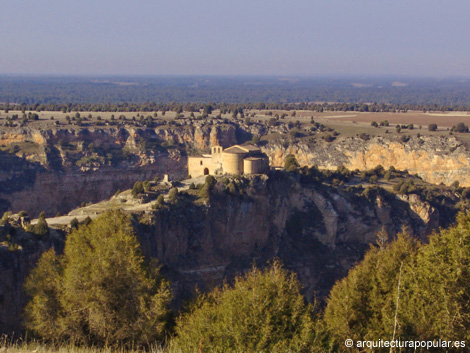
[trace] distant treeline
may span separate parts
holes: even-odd
[[[283,109],[291,104],[302,102],[336,102],[336,110],[353,110],[350,103],[368,103],[385,104],[387,109],[402,110],[470,110],[470,81],[453,79],[444,80],[430,79],[354,78],[344,79],[320,78],[237,77],[22,77],[0,76],[0,102],[14,104],[24,104],[28,106],[42,105],[44,106],[70,104],[79,106],[99,104],[105,110],[114,109],[114,106],[131,109],[142,110],[153,102],[168,104],[172,102],[183,103],[213,102],[218,104],[225,103],[251,106],[264,105],[269,109]],[[354,110],[359,109],[353,104]]]
[[[432,104],[396,104],[374,103],[258,103],[179,103],[175,102],[165,103],[148,102],[142,103],[105,103],[101,104],[91,103],[56,103],[12,104],[6,103],[0,104],[0,109],[9,112],[9,110],[34,111],[38,112],[43,111],[82,112],[163,112],[171,111],[179,113],[184,112],[198,112],[203,111],[209,114],[218,109],[223,114],[236,112],[242,113],[246,110],[284,110],[289,111],[304,110],[316,112],[335,111],[348,112],[346,111],[365,112],[397,112],[420,111],[424,112],[431,111],[447,112],[448,111],[470,111],[470,105],[460,106],[452,106]]]

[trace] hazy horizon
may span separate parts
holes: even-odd
[[[470,38],[466,35],[467,15],[470,11],[470,2],[463,0],[445,2],[438,0],[383,1],[369,0],[348,1],[344,0],[294,0],[289,2],[278,0],[223,2],[212,0],[193,1],[177,0],[171,2],[144,0],[137,2],[103,0],[96,2],[90,0],[63,2],[56,0],[36,2],[18,0],[2,3],[5,15],[0,23],[1,53],[0,60],[0,74],[7,75],[110,76],[257,76],[344,77],[348,76],[441,78],[470,76]]]

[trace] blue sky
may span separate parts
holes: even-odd
[[[43,74],[196,75],[401,75],[424,76],[470,76],[470,0],[207,0],[68,0],[3,0],[0,24],[0,74]]]

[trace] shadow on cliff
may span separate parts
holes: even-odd
[[[6,195],[32,187],[35,183],[37,174],[46,170],[39,162],[31,162],[14,154],[3,151],[0,151],[0,194]],[[0,212],[5,212],[10,206],[10,201],[0,197]]]
[[[426,223],[405,201],[398,199],[396,195],[379,188],[345,190],[318,182],[308,183],[295,174],[283,173],[272,173],[269,177],[231,178],[218,182],[208,199],[204,202],[196,196],[181,195],[177,202],[143,216],[146,220],[138,232],[143,249],[147,256],[157,258],[163,265],[163,270],[173,284],[178,302],[190,296],[195,287],[205,290],[233,279],[235,275],[247,271],[254,262],[262,268],[272,257],[279,257],[287,267],[297,273],[304,287],[304,293],[309,300],[313,300],[314,295],[324,299],[336,280],[343,278],[354,264],[361,260],[368,247],[376,242],[376,234],[383,229],[391,240],[403,229],[423,240],[429,232],[439,226],[439,214],[432,213]]]

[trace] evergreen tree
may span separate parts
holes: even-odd
[[[177,349],[189,352],[305,352],[323,351],[321,324],[313,307],[304,303],[304,299],[300,293],[300,286],[296,276],[283,269],[279,262],[275,261],[270,268],[262,271],[254,267],[249,273],[242,277],[237,277],[233,286],[226,285],[205,296],[200,297],[189,312],[178,319],[176,332],[177,336],[174,342]]]
[[[157,269],[152,270],[146,265],[129,218],[119,211],[105,213],[87,226],[83,225],[69,235],[67,239],[63,256],[57,262],[48,251],[40,260],[37,267],[27,281],[26,288],[31,300],[26,311],[26,321],[29,329],[41,338],[70,339],[79,343],[104,345],[105,344],[146,344],[163,338],[168,312],[167,308],[170,298],[169,284],[161,278]],[[47,330],[40,323],[42,321],[51,323],[51,328]],[[49,268],[57,269],[50,272]],[[56,262],[62,264],[59,268]]]
[[[441,339],[470,342],[470,293],[469,289],[470,279],[470,214],[461,213],[457,218],[459,222],[453,227],[431,236],[429,244],[422,247],[418,253],[413,271],[408,273],[407,304],[406,313],[410,328],[416,337],[424,340]]]
[[[294,155],[292,154],[290,154],[286,156],[285,163],[285,168],[287,172],[295,171],[299,166],[299,165]]]
[[[40,337],[50,341],[58,339],[61,331],[61,326],[60,317],[64,316],[60,303],[61,279],[63,267],[59,257],[55,253],[53,248],[43,253],[37,264],[36,268],[32,270],[25,284],[25,290],[31,298],[25,309],[25,318],[24,323],[25,327],[33,332]]]
[[[37,236],[45,237],[49,235],[49,230],[47,222],[45,218],[45,216],[44,212],[40,212],[42,213],[39,216],[38,221],[35,226],[34,224],[33,230],[34,234],[39,235]]]
[[[332,338],[343,349],[345,339],[349,338],[355,341],[384,339],[391,340],[403,334],[404,326],[398,324],[401,320],[401,316],[396,316],[404,311],[400,307],[400,297],[403,297],[403,293],[400,289],[403,285],[404,273],[415,255],[417,246],[407,234],[398,234],[397,239],[393,242],[379,248],[373,247],[367,252],[362,262],[351,270],[347,277],[337,283],[333,288],[330,293],[325,311],[324,319]]]

